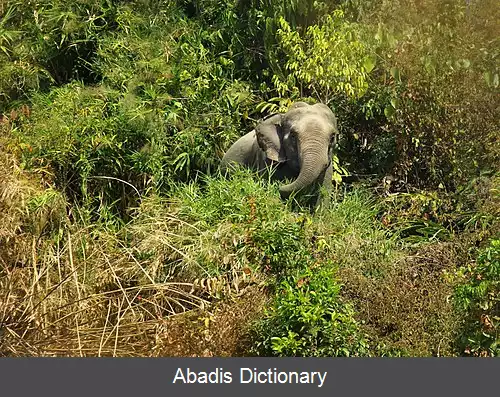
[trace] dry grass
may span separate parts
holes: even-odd
[[[383,343],[389,351],[400,351],[411,356],[448,356],[454,354],[454,345],[457,329],[457,319],[450,300],[453,290],[453,284],[446,279],[447,272],[452,272],[468,257],[459,244],[442,243],[425,246],[412,255],[403,256],[391,263],[381,263],[380,277],[370,277],[363,273],[362,269],[354,267],[342,267],[339,274],[345,284],[344,295],[355,304],[360,319],[364,321],[367,332],[377,341]]]
[[[160,338],[161,344],[156,353],[160,356],[223,357],[246,356],[252,342],[250,338],[250,327],[253,321],[257,319],[270,299],[255,285],[250,287],[237,299],[222,302],[209,312],[194,311],[183,316],[173,317],[166,322],[164,329],[164,335]]]
[[[199,354],[198,350],[176,350],[166,346],[169,340],[179,340],[193,328],[188,322],[174,319],[196,309],[196,315],[210,316],[208,311],[214,296],[223,297],[242,295],[246,284],[245,273],[234,270],[224,278],[195,280],[184,282],[173,279],[165,269],[190,266],[196,259],[197,246],[203,238],[196,226],[188,224],[164,209],[161,214],[151,202],[145,202],[137,221],[120,234],[91,226],[83,227],[74,221],[75,215],[63,197],[20,169],[12,156],[3,151],[0,160],[0,356],[145,356]],[[252,311],[249,305],[258,301],[259,293],[254,293],[250,301],[246,298],[231,300],[215,312],[216,321],[222,321],[228,329],[219,341],[219,349],[211,349],[223,355],[234,349],[245,321]],[[128,234],[135,237],[126,244]]]
[[[68,233],[66,241],[55,253],[51,245],[33,242],[33,258],[23,267],[2,263],[0,285],[2,290],[0,319],[3,330],[1,350],[3,355],[23,356],[72,355],[123,356],[144,355],[145,347],[165,318],[196,308],[202,307],[207,301],[191,293],[192,283],[158,282],[145,262],[141,263],[124,254],[110,253],[105,244],[99,244],[99,240],[89,246],[86,235],[77,232],[73,235]],[[138,282],[138,273],[143,273],[148,281]],[[83,252],[82,245],[88,245]]]

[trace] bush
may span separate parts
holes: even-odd
[[[368,354],[368,345],[358,327],[357,323],[354,319],[354,312],[351,306],[342,302],[340,296],[341,284],[335,279],[331,267],[300,270],[295,277],[290,277],[281,283],[278,289],[274,304],[257,327],[258,337],[256,344],[256,354],[267,356],[297,356],[316,357],[363,356]]]
[[[480,251],[475,264],[461,268],[461,276],[465,279],[456,287],[454,295],[455,302],[463,317],[463,327],[458,344],[461,353],[466,355],[481,356],[500,356],[500,239],[492,239],[489,245]]]
[[[452,192],[485,169],[498,169],[498,123],[494,120],[498,107],[493,76],[498,73],[498,37],[493,18],[484,18],[487,12],[498,15],[498,8],[492,2],[468,3],[458,0],[445,2],[429,0],[416,4],[403,0],[396,3],[384,3],[379,9],[364,17],[365,22],[371,24],[380,17],[381,23],[373,26],[377,47],[377,59],[368,93],[360,102],[368,118],[372,118],[372,111],[383,117],[366,131],[361,130],[360,141],[373,150],[379,150],[378,137],[382,134],[392,136],[395,144],[395,156],[392,166],[384,168],[406,182],[419,187],[446,188]]]
[[[14,0],[1,7],[5,13],[0,23],[0,48],[2,48],[2,74],[12,87],[0,87],[3,98],[0,104],[0,111],[6,107],[3,101],[24,99],[34,90],[48,87],[52,84],[62,85],[76,78],[89,83],[97,82],[99,78],[92,69],[98,37],[103,32],[116,26],[116,8],[110,1],[102,0],[61,1],[57,0],[51,1],[30,2]]]
[[[340,11],[335,11],[332,16],[328,15],[324,17],[318,25],[309,26],[302,38],[298,32],[294,32],[284,18],[278,18],[279,28],[276,35],[281,50],[285,55],[285,64],[281,70],[275,70],[273,81],[279,95],[312,96],[326,104],[338,97],[357,98],[362,96],[368,87],[367,80],[367,72],[370,72],[372,67],[369,63],[367,43],[362,40],[362,29],[344,19],[344,14]],[[278,54],[269,54],[275,58]]]
[[[69,197],[92,208],[114,205],[116,200],[123,200],[118,206],[123,211],[138,198],[139,194],[154,181],[159,181],[162,174],[161,166],[153,160],[162,153],[155,152],[156,147],[147,147],[148,143],[154,142],[154,132],[132,121],[127,115],[123,103],[123,97],[119,92],[101,87],[89,88],[78,83],[74,83],[51,91],[49,95],[41,94],[34,96],[30,116],[21,118],[16,123],[19,127],[14,130],[18,139],[18,146],[22,153],[26,165],[37,168],[45,169],[52,174],[58,187],[65,190]]]
[[[201,221],[211,226],[215,226],[224,221],[229,221],[233,223],[253,223],[257,218],[270,219],[280,219],[284,214],[284,205],[277,195],[277,187],[259,178],[251,170],[241,169],[229,179],[224,178],[217,174],[213,176],[207,176],[200,178],[202,183],[180,184],[172,188],[172,192],[181,207],[180,212],[184,218],[199,222]]]
[[[202,188],[194,184],[180,186],[176,193],[179,211],[179,215],[189,222],[195,222],[199,228],[211,230],[218,229],[215,233],[220,240],[219,246],[224,247],[239,258],[239,267],[247,266],[280,277],[285,276],[296,267],[308,262],[311,256],[304,226],[306,216],[292,213],[280,199],[276,185],[266,183],[260,179],[254,180],[251,172],[241,170],[228,180],[211,177],[206,177]],[[200,255],[204,257],[204,262],[210,267],[217,267],[216,260],[200,251]]]

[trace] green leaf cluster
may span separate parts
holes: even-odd
[[[479,252],[476,263],[461,269],[463,280],[455,289],[454,299],[457,306],[464,314],[463,331],[459,339],[459,347],[464,355],[485,356],[500,356],[500,239],[492,239],[489,244]]]

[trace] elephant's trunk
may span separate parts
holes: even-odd
[[[280,187],[280,193],[283,198],[287,198],[294,192],[296,192],[310,185],[318,180],[322,172],[327,168],[329,163],[328,152],[325,148],[325,144],[319,141],[314,143],[309,142],[307,149],[303,149],[301,153],[302,160],[299,174],[296,180],[289,184]]]

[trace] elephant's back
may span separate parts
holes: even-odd
[[[221,167],[225,170],[230,163],[235,163],[248,166],[251,166],[254,160],[257,142],[255,130],[252,131],[239,138],[227,151],[224,155],[221,161]]]

